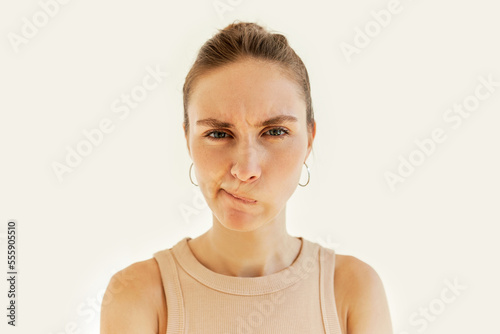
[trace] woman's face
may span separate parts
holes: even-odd
[[[285,218],[285,209],[286,203],[297,187],[305,161],[310,153],[316,127],[310,135],[307,130],[305,102],[299,93],[300,89],[296,83],[282,74],[276,64],[248,59],[212,71],[197,79],[188,108],[190,131],[186,138],[189,152],[194,164],[196,180],[215,218],[228,229],[240,231],[250,231],[271,222]],[[252,200],[246,201],[235,198],[232,194]]]

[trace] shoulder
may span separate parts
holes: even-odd
[[[379,293],[383,292],[383,287],[381,279],[375,270],[368,264],[353,256],[335,254],[335,273],[334,278],[335,285],[339,284],[340,291],[338,291],[340,294],[350,298],[348,301],[353,302],[357,302],[360,296],[368,297],[366,293]]]
[[[139,299],[148,299],[152,297],[159,297],[162,291],[161,274],[155,259],[152,258],[147,260],[136,262],[119,271],[112,276],[107,291],[115,298],[122,298],[127,297]],[[140,293],[136,295],[131,292]]]
[[[357,258],[353,256],[336,254],[335,257],[335,279],[344,281],[352,281],[351,283],[355,284],[364,283],[368,283],[372,284],[381,283],[380,277],[377,273],[371,266]]]
[[[368,264],[353,256],[341,255],[336,254],[335,261],[334,287],[339,319],[344,325],[343,332],[351,334],[378,333],[392,333],[392,328],[388,305],[384,287],[381,279],[376,271]]]
[[[101,333],[134,333],[138,332],[145,333],[158,333],[159,320],[161,316],[166,315],[165,297],[159,269],[155,259],[152,258],[147,260],[134,263],[114,274],[111,278],[103,298],[101,309]]]

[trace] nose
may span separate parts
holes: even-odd
[[[238,145],[236,158],[233,165],[231,169],[231,174],[236,178],[243,182],[250,183],[254,182],[260,178],[261,172],[261,155],[257,147],[249,142],[245,142]]]

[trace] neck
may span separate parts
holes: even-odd
[[[296,260],[301,248],[301,242],[298,238],[290,236],[286,231],[284,219],[272,221],[256,230],[245,232],[229,230],[223,226],[214,218],[213,227],[202,235],[189,241],[189,245],[193,253],[200,263],[209,269],[220,274],[239,277],[256,277],[269,275],[280,271],[290,266]]]

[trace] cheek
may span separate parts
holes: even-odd
[[[271,178],[276,182],[278,189],[286,190],[285,193],[293,193],[293,192],[298,184],[301,174],[303,165],[303,150],[296,145],[290,145],[287,149],[276,151],[269,155],[266,164],[268,166],[267,171]]]
[[[268,156],[269,163],[275,165],[275,167],[287,172],[287,175],[297,171],[297,165],[299,165],[303,162],[304,154],[305,150],[302,144],[302,141],[298,138],[296,138],[291,140],[285,145],[277,149],[272,151]]]
[[[196,167],[196,176],[199,181],[198,183],[203,186],[208,188],[217,187],[216,183],[221,181],[224,170],[224,157],[223,153],[219,147],[213,147],[198,145],[193,145],[192,150],[192,155],[193,161]]]

